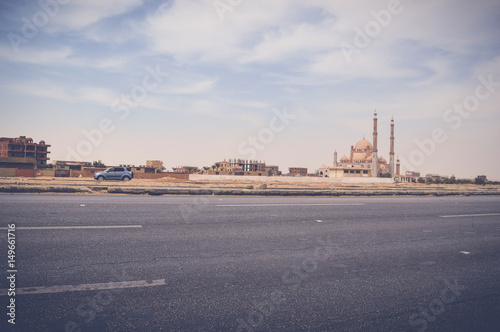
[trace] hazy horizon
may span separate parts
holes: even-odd
[[[466,1],[361,1],[351,2],[324,0],[228,1],[183,0],[158,2],[144,0],[78,1],[3,1],[0,5],[2,39],[0,43],[2,119],[0,123],[0,136],[13,137],[24,135],[51,145],[50,160],[101,160],[108,165],[127,164],[143,165],[148,160],[162,160],[167,169],[178,166],[209,166],[224,159],[236,158],[261,160],[270,165],[278,165],[284,174],[291,167],[306,167],[311,174],[323,164],[332,166],[334,150],[349,157],[350,147],[364,137],[371,142],[373,111],[378,110],[378,155],[389,159],[390,119],[395,119],[395,154],[401,158],[402,169],[465,178],[485,175],[491,180],[500,180],[499,126],[500,82],[500,3],[494,0]]]

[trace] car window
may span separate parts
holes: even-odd
[[[118,167],[116,169],[115,167],[115,172],[123,172],[124,170],[124,168]]]
[[[110,168],[106,171],[110,172],[114,172],[114,168]]]

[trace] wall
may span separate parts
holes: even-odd
[[[189,176],[189,180],[198,180],[221,181],[236,181],[234,180],[245,181],[270,182],[307,183],[316,183],[320,182],[337,183],[392,183],[395,181],[391,178],[382,178],[360,177],[325,178],[323,177],[298,177],[276,176],[267,177],[251,176],[240,176],[218,175],[209,175],[191,174]]]
[[[134,179],[157,179],[166,177],[170,177],[178,179],[188,180],[189,174],[164,173],[142,173],[134,172]],[[93,178],[94,174],[93,170],[89,169],[85,169],[82,171],[71,171],[71,177],[76,177]],[[102,170],[98,170],[96,171],[100,171]]]
[[[6,168],[0,167],[0,177],[15,177],[17,169],[15,168]]]
[[[134,179],[156,179],[168,177],[179,179],[188,180],[189,178],[189,174],[181,173],[134,173]]]
[[[40,170],[40,169],[35,171],[35,176],[40,177],[38,176],[49,177],[55,177],[55,169],[50,169]]]
[[[92,178],[94,177],[94,173],[89,170],[85,170],[81,171],[71,170],[70,173],[70,177],[81,177]]]
[[[34,170],[30,169],[17,169],[16,172],[16,176],[19,177],[34,177]]]

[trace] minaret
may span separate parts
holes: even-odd
[[[378,175],[378,157],[377,138],[378,134],[377,127],[377,114],[376,109],[374,113],[373,124],[373,143],[372,164],[372,177],[377,177]]]
[[[337,151],[335,151],[334,154],[334,161],[333,166],[336,167],[338,163],[337,160],[338,154],[337,156]]]
[[[390,154],[389,165],[389,172],[393,178],[394,176],[394,153],[394,120],[392,116],[391,121],[391,127],[390,146],[390,151],[389,156]]]
[[[400,161],[398,156],[396,164],[396,175],[400,175]]]

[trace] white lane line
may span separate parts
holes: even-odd
[[[14,229],[19,230],[47,230],[68,229],[106,229],[127,228],[142,228],[142,225],[115,225],[111,226],[44,226],[22,227],[17,227]],[[0,228],[0,229],[4,230],[9,228],[3,227]]]
[[[68,285],[44,287],[30,287],[16,288],[16,294],[26,295],[31,294],[37,294],[60,293],[64,292],[87,291],[91,291],[109,289],[131,288],[146,287],[158,286],[165,285],[165,279],[158,279],[156,280],[150,280],[115,282],[101,283],[74,285]],[[0,289],[0,296],[6,296],[8,289]]]
[[[295,204],[221,204],[215,205],[213,206],[224,207],[251,207],[272,206],[357,206],[366,205],[363,203],[337,203],[339,204],[331,203],[327,203],[323,204],[317,203],[299,203]]]
[[[461,217],[467,217],[484,216],[500,216],[500,213],[487,213],[483,214],[472,214],[454,215],[447,215],[439,216],[443,218]]]

